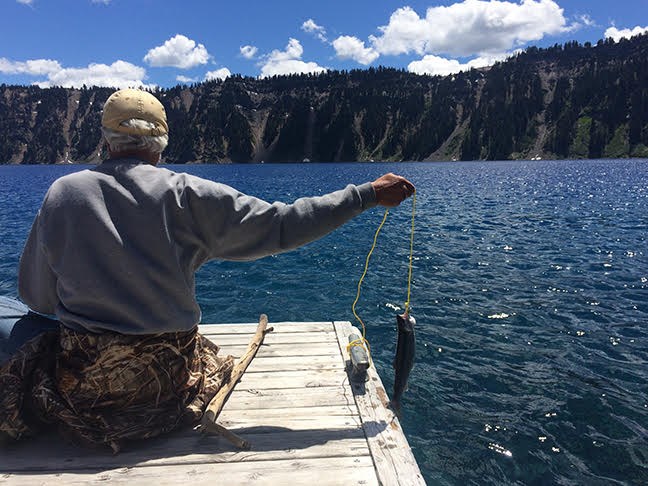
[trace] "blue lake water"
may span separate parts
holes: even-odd
[[[428,484],[648,484],[648,162],[643,160],[487,162],[483,163],[219,165],[170,167],[236,186],[244,192],[271,200],[289,202],[301,196],[322,194],[350,183],[362,183],[390,170],[410,178],[418,187],[412,313],[417,318],[418,356],[403,403],[403,426]],[[197,291],[205,322],[254,322],[263,311],[273,320],[352,320],[351,306],[368,249],[383,213],[379,207],[364,214],[327,237],[294,252],[249,263],[212,262],[199,270]],[[411,201],[391,211],[374,252],[357,309],[366,324],[376,366],[389,391],[393,382],[392,361],[396,345],[395,309],[404,305],[406,291]],[[31,222],[51,181],[82,166],[0,166],[0,294],[16,296],[16,265]]]

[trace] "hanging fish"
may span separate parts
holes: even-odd
[[[414,327],[417,321],[407,312],[402,315],[397,315],[398,336],[396,353],[393,364],[395,371],[394,389],[392,394],[391,407],[400,416],[401,403],[400,402],[403,392],[407,390],[407,386],[409,375],[414,363],[415,353],[415,336]]]

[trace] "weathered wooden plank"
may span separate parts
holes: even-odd
[[[297,345],[293,344],[277,344],[269,345],[265,344],[260,347],[258,352],[257,357],[294,356],[308,356],[325,355],[329,356],[333,354],[330,343],[306,343]],[[230,354],[236,357],[245,352],[246,346],[240,345],[222,346],[219,351],[219,355],[225,355]]]
[[[368,381],[364,383],[350,382],[361,417],[369,446],[376,468],[379,480],[382,484],[397,485],[426,485],[403,432],[399,420],[388,407],[389,399],[374,366],[368,369]],[[346,347],[352,327],[350,322],[334,322],[341,350],[345,360],[350,360]]]
[[[324,415],[307,417],[291,414],[289,408],[284,416],[237,416],[233,414],[223,418],[219,417],[218,423],[227,428],[233,430],[249,428],[253,427],[256,433],[271,433],[275,431],[279,428],[289,429],[293,431],[302,431],[311,430],[315,425],[319,429],[335,430],[336,429],[352,429],[362,427],[362,423],[359,417],[344,415],[336,415],[330,416]]]
[[[290,332],[288,333],[303,332],[308,333],[322,331],[334,331],[333,324],[330,320],[327,322],[269,322],[269,326],[273,327],[273,332],[277,333]],[[199,327],[200,332],[206,334],[233,334],[246,333],[253,334],[257,324],[255,323],[245,323],[241,324],[201,324]]]
[[[219,420],[234,421],[244,418],[252,418],[258,420],[259,423],[267,423],[266,420],[273,420],[276,418],[294,418],[315,420],[319,417],[348,416],[358,416],[358,411],[356,405],[336,405],[324,406],[302,407],[295,407],[291,404],[286,403],[284,408],[264,408],[230,409],[227,404],[221,413]]]
[[[307,370],[330,369],[344,369],[344,364],[340,355],[324,355],[304,357],[303,356],[275,357],[255,357],[246,372],[247,373],[275,371],[288,371]]]
[[[319,428],[317,423],[313,423],[310,430],[293,430],[277,427],[272,430],[265,428],[259,432],[253,427],[241,428],[233,431],[251,443],[252,449],[248,451],[234,450],[230,444],[217,436],[203,436],[197,432],[170,435],[163,438],[150,439],[141,444],[133,444],[115,456],[108,449],[94,450],[65,444],[54,434],[23,442],[2,451],[0,463],[0,475],[20,472],[25,473],[73,471],[126,467],[169,465],[191,465],[198,469],[200,464],[266,461],[332,457],[351,457],[368,455],[368,448],[364,433],[360,427],[335,429]]]
[[[356,405],[352,392],[348,386],[339,385],[331,387],[293,389],[241,390],[234,389],[225,409],[239,410],[244,409],[258,409],[263,408],[267,409],[278,408],[283,409],[287,406],[294,407],[310,407],[340,405]]]
[[[331,356],[335,357],[340,355],[340,351],[333,351],[330,346],[318,344],[302,344],[298,345],[274,344],[272,345],[262,345],[257,355],[257,358],[291,357],[298,356]],[[223,346],[217,354],[224,356],[230,354],[235,357],[241,356],[245,351],[245,346]]]
[[[268,345],[277,344],[291,344],[314,343],[327,343],[334,344],[338,342],[334,331],[328,332],[323,331],[308,333],[287,332],[281,333],[274,333],[274,331],[268,333],[264,338],[264,344]],[[218,345],[247,345],[253,334],[210,334],[202,334]]]
[[[91,470],[80,473],[54,473],[28,476],[14,475],[0,477],[0,484],[10,484],[18,486],[51,485],[130,484],[154,484],[158,486],[184,484],[189,482],[192,486],[222,484],[234,485],[269,484],[312,485],[315,480],[318,485],[336,486],[361,485],[378,485],[371,457],[367,456],[341,457],[330,459],[311,459],[264,461],[244,463],[214,464],[205,464],[186,466],[123,467],[110,470]]]
[[[330,370],[308,370],[267,372],[247,373],[243,376],[235,388],[239,390],[250,389],[259,390],[281,388],[281,389],[292,388],[326,387],[346,384],[348,380],[345,370],[336,369]]]

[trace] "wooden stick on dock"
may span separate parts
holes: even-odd
[[[240,379],[255,356],[262,343],[266,333],[271,332],[273,328],[267,328],[268,320],[267,315],[261,314],[259,318],[259,323],[257,327],[256,332],[249,344],[246,351],[233,368],[229,381],[222,387],[212,399],[208,405],[202,419],[202,426],[204,431],[220,434],[241,449],[250,449],[250,444],[246,441],[220,425],[215,423],[233,389]]]

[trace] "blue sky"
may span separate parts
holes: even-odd
[[[473,67],[487,66],[528,45],[547,46],[572,40],[595,42],[604,37],[618,38],[648,31],[648,0],[498,0],[402,0],[244,0],[236,1],[204,0],[165,1],[157,0],[0,0],[0,83],[47,86],[170,86],[239,74],[257,77],[303,72],[321,72],[328,69],[350,69],[381,65],[406,69],[413,72],[444,75]]]

